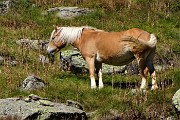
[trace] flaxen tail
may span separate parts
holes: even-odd
[[[150,34],[150,38],[149,41],[146,41],[139,38],[135,38],[131,36],[126,36],[122,37],[122,40],[125,41],[129,42],[129,44],[135,44],[142,47],[141,48],[143,48],[143,47],[148,46],[152,48],[156,47],[157,41],[157,39],[155,35],[154,34]]]
[[[150,34],[150,39],[147,43],[147,45],[151,47],[155,47],[157,43],[157,39],[155,35],[154,34]]]
[[[141,46],[145,46],[144,45],[148,46],[152,48],[156,47],[157,41],[157,39],[155,35],[154,34],[150,34],[150,38],[149,41],[145,41],[141,39],[138,38],[136,41],[137,44],[137,40],[140,44],[139,45],[141,44]]]

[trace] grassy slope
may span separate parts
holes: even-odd
[[[18,66],[12,66],[7,63],[0,67],[0,98],[13,97],[22,95],[23,96],[33,93],[43,97],[49,97],[52,101],[63,102],[69,99],[78,101],[84,105],[85,111],[91,111],[98,110],[97,114],[92,119],[97,119],[108,114],[111,109],[116,109],[120,112],[131,110],[135,110],[131,113],[139,112],[145,115],[147,115],[152,103],[156,105],[156,108],[163,107],[159,112],[165,111],[168,115],[175,115],[174,111],[171,105],[171,99],[174,93],[179,87],[180,70],[177,69],[173,71],[170,70],[166,72],[158,74],[158,82],[168,79],[174,79],[174,87],[170,86],[163,90],[154,91],[150,91],[145,95],[130,95],[130,89],[121,89],[117,84],[128,81],[134,82],[135,81],[139,81],[140,77],[138,76],[128,76],[110,75],[112,76],[104,75],[103,77],[105,84],[105,88],[100,90],[90,90],[89,84],[90,84],[89,78],[87,74],[75,75],[68,72],[60,71],[58,67],[58,59],[54,65],[47,65],[43,66],[38,60],[38,55],[43,51],[34,51],[27,48],[23,49],[14,42],[20,38],[27,38],[44,39],[48,40],[50,34],[53,29],[52,25],[67,26],[82,26],[87,25],[110,31],[119,31],[135,27],[137,27],[156,34],[159,38],[157,52],[159,54],[165,54],[162,52],[165,48],[170,47],[174,51],[178,53],[180,52],[179,41],[179,25],[177,12],[173,12],[168,18],[165,18],[165,13],[156,11],[151,11],[150,20],[147,20],[147,13],[141,9],[134,7],[130,9],[123,7],[121,9],[116,6],[112,6],[106,2],[97,1],[78,4],[74,5],[89,7],[98,9],[96,12],[85,16],[81,16],[71,20],[64,20],[57,18],[52,15],[44,16],[41,13],[49,7],[58,6],[58,2],[55,4],[46,4],[36,3],[39,5],[32,8],[32,4],[24,0],[19,0],[9,12],[9,14],[1,15],[0,18],[0,55],[4,57],[8,60],[14,60],[18,61]],[[34,74],[40,77],[48,83],[47,87],[41,90],[24,92],[19,89],[20,83],[30,74]],[[71,5],[75,3],[62,3],[65,5]],[[113,79],[113,88],[111,82]],[[156,16],[156,19],[153,17]]]

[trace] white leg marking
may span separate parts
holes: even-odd
[[[91,82],[91,89],[95,89],[96,88],[96,84],[95,77],[94,76],[90,76]]]
[[[142,80],[140,89],[145,89],[146,87],[146,78],[144,77],[142,77]]]
[[[152,81],[152,85],[151,90],[159,89],[158,88],[156,80],[156,77],[155,70],[151,75]]]
[[[103,88],[104,87],[102,79],[102,69],[100,69],[98,73],[99,81],[99,88]]]

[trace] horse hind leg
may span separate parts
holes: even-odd
[[[147,80],[148,70],[145,64],[145,59],[143,58],[138,58],[137,60],[139,65],[140,71],[140,72],[142,79],[140,88],[141,90],[146,89],[147,85]]]
[[[153,49],[148,56],[147,59],[146,63],[151,77],[152,81],[152,85],[151,90],[159,89],[158,88],[157,81],[156,80],[156,76],[155,69],[153,63],[153,61],[155,53],[155,49]]]
[[[152,83],[152,85],[151,90],[155,90],[158,89],[158,85],[157,84],[155,71],[151,73]]]
[[[156,79],[156,75],[154,67],[152,63],[149,63],[148,66],[147,66],[152,80],[152,85],[151,90],[159,89],[158,88],[158,87]]]

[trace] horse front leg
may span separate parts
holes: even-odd
[[[102,63],[98,62],[96,62],[95,65],[97,77],[99,78],[99,89],[103,88],[104,87],[102,79]]]
[[[89,69],[89,73],[91,81],[91,89],[95,89],[97,87],[96,84],[94,73],[95,66],[94,65],[94,58],[90,58],[89,57],[85,58],[85,59]]]

